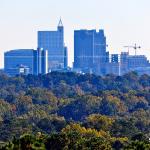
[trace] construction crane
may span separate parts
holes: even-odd
[[[135,46],[125,46],[123,47],[128,48],[128,52],[129,54],[130,48],[133,48],[135,51],[135,56],[137,53],[137,49],[141,49],[141,46],[137,46],[137,44],[133,45]]]

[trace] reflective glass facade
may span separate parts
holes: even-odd
[[[57,30],[58,31],[38,31],[38,47],[42,48],[46,50],[48,50],[48,64],[49,70],[62,69],[63,69],[65,65],[64,66],[65,55],[64,38],[64,28],[62,24],[59,24]]]
[[[21,65],[26,66],[28,67],[30,71],[28,72],[31,74],[33,74],[33,68],[34,60],[33,53],[33,49],[19,49],[17,50],[13,50],[6,52],[5,51],[4,58],[4,68],[6,73],[9,74],[9,70],[13,70],[12,69],[20,66]]]
[[[106,38],[103,30],[99,30],[99,32],[96,32],[96,30],[77,30],[75,31],[74,32],[74,69],[79,68],[84,72],[90,72],[98,74],[104,74],[105,72],[105,66],[104,66],[107,60],[106,45]]]

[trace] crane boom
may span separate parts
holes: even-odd
[[[128,48],[128,54],[130,50],[130,48],[133,48],[135,51],[135,56],[137,53],[137,49],[140,49],[141,47],[142,46],[137,46],[137,44],[133,45],[135,46],[125,46],[123,47]]]

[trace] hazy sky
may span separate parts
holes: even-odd
[[[142,47],[142,49],[138,51],[138,54],[146,54],[150,60],[150,0],[0,0],[0,63],[0,67],[3,67],[3,55],[4,51],[13,49],[26,48],[37,48],[37,30],[55,30],[57,26],[60,16],[61,16],[65,29],[65,42],[68,47],[69,53],[69,64],[71,65],[73,58],[73,33],[74,29],[104,29],[107,38],[108,50],[112,53],[120,53],[120,51],[125,50],[122,46],[128,45],[132,45],[136,43]],[[131,48],[131,53],[135,52]]]

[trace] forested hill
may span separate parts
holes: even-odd
[[[25,76],[9,77],[3,74],[0,75],[0,140],[4,145],[15,137],[10,147],[22,141],[21,140],[17,141],[20,136],[24,134],[33,134],[31,135],[26,135],[31,147],[37,143],[41,144],[37,139],[37,133],[40,134],[41,141],[43,147],[52,147],[52,145],[56,146],[51,149],[74,149],[87,149],[91,146],[98,146],[98,149],[103,149],[106,147],[106,149],[132,148],[133,144],[143,146],[150,147],[147,139],[150,137],[150,76],[146,75],[138,76],[135,72],[131,72],[122,76],[108,75],[104,77],[88,74],[83,75],[69,72],[65,73],[52,72],[51,74],[35,76],[31,75]]]

